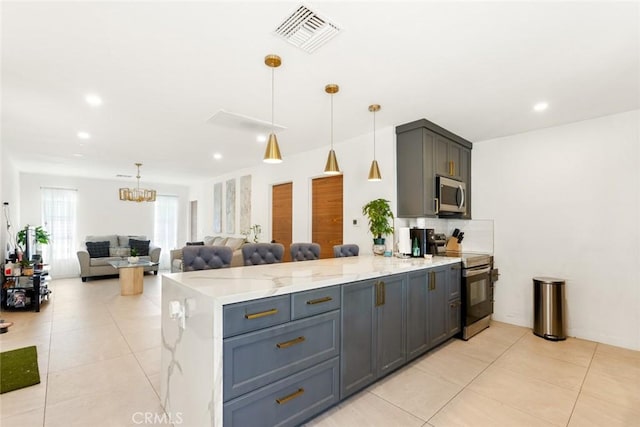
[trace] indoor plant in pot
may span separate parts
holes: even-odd
[[[392,224],[394,216],[389,204],[388,200],[379,198],[371,201],[364,205],[361,212],[368,218],[369,224],[369,230],[373,236],[374,240],[374,253],[383,254],[385,250],[385,240],[383,236],[393,233],[394,229]]]
[[[132,247],[130,251],[130,255],[127,259],[128,262],[132,264],[139,262],[139,258],[137,249],[133,248]]]
[[[34,229],[35,241],[37,245],[49,244],[51,241],[51,237],[49,233],[41,226],[36,226]],[[31,225],[27,225],[16,233],[16,243],[20,250],[24,253],[27,243],[27,239],[28,231]],[[32,248],[37,250],[39,248]]]

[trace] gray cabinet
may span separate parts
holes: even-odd
[[[406,218],[415,217],[432,217],[437,215],[436,196],[436,176],[441,175],[466,182],[467,194],[467,212],[462,218],[471,218],[470,202],[471,198],[471,155],[472,143],[425,119],[422,119],[396,127],[396,159],[398,207],[397,216]]]
[[[448,306],[448,266],[434,268],[429,271],[428,278],[428,294],[427,298],[428,304],[428,319],[429,341],[429,348],[434,347],[444,341],[448,338],[448,321],[449,317]]]
[[[398,196],[397,217],[417,217],[436,216],[436,204],[435,163],[433,154],[436,135],[424,128],[415,128],[397,135],[396,151],[397,165],[397,192]]]
[[[223,375],[223,396],[226,401],[283,378],[333,357],[339,356],[339,327],[340,318],[338,310],[329,312],[261,330],[225,339],[223,345],[224,358]],[[256,355],[260,356],[260,362],[256,364]]]
[[[428,289],[428,271],[420,270],[419,271],[408,273],[407,284],[407,325],[406,329],[407,359],[410,360],[415,358],[426,352],[429,348],[428,311],[427,305]]]
[[[461,313],[460,298],[461,274],[460,264],[453,264],[434,268],[430,270],[424,270],[408,273],[407,278],[407,303],[406,346],[407,360],[414,359],[422,354],[453,336],[460,331],[460,317]]]
[[[223,421],[224,426],[236,426],[240,427],[253,426],[259,427],[286,426],[296,426],[326,409],[338,402],[339,361],[336,357],[262,388],[256,390],[224,404]]]
[[[448,276],[447,280],[448,294],[448,309],[449,315],[447,328],[449,337],[453,336],[461,330],[461,264],[455,264],[448,267]]]
[[[340,286],[308,291],[227,305],[223,307],[223,425],[228,426],[274,426],[295,426],[338,402],[339,398],[340,330]]]
[[[341,400],[358,391],[406,362],[405,338],[406,275],[403,274],[342,285],[341,378],[340,394]]]

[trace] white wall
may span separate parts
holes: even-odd
[[[87,235],[124,234],[143,234],[152,240],[154,233],[154,203],[123,202],[118,199],[118,188],[125,186],[135,186],[135,182],[125,183],[121,180],[106,180],[25,173],[20,173],[20,197],[21,215],[18,225],[23,226],[27,224],[41,224],[41,206],[40,187],[47,187],[77,189],[78,217],[77,242],[80,247]],[[159,195],[173,195],[179,197],[178,246],[187,240],[188,206],[188,187],[176,185],[145,183],[144,186],[155,189]],[[162,247],[163,251],[173,249]]]
[[[252,174],[252,213],[251,224],[260,224],[262,228],[261,241],[271,241],[271,187],[276,184],[293,182],[293,241],[311,241],[311,179],[322,177],[329,146],[321,149],[293,155],[283,152],[283,163],[276,165],[265,164],[218,177],[192,189],[191,194],[192,199],[198,199],[199,211],[199,238],[213,234],[213,183]],[[362,206],[371,199],[386,198],[392,202],[392,208],[395,212],[395,127],[389,127],[376,130],[376,156],[379,163],[383,180],[379,182],[367,182],[368,172],[373,156],[373,134],[369,133],[334,145],[340,168],[343,174],[344,243],[358,243],[362,253],[372,253],[372,237],[369,233],[366,221],[361,212]],[[352,226],[352,219],[358,219],[359,226]],[[286,131],[279,138],[286,139]],[[236,229],[239,221],[236,217]],[[235,212],[239,215],[237,206]]]
[[[20,191],[19,174],[11,158],[5,150],[4,145],[0,150],[1,155],[0,166],[1,164],[0,185],[1,201],[9,203],[8,209],[6,211],[9,215],[9,221],[11,225],[7,230],[7,218],[2,214],[0,230],[0,262],[4,263],[5,258],[7,255],[6,247],[8,242],[12,252],[15,248],[15,234],[19,229],[19,218],[20,212],[19,195]]]
[[[495,259],[502,275],[496,287],[494,319],[526,326],[533,326],[532,277],[537,276],[551,276],[566,279],[567,331],[568,335],[634,349],[640,349],[640,173],[639,133],[640,111],[629,112],[482,142],[474,144],[472,166],[474,218],[494,218]]]

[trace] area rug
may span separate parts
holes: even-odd
[[[37,360],[37,351],[36,346],[27,347],[0,353],[0,394],[40,383],[40,378]]]

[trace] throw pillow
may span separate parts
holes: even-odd
[[[219,246],[223,246],[228,238],[224,237],[218,236],[213,239],[212,245]]]
[[[197,242],[186,242],[186,246],[204,246],[204,241],[199,241]]]
[[[109,249],[110,241],[102,241],[100,242],[86,242],[87,251],[89,252],[90,258],[94,258],[109,257]]]
[[[240,248],[246,241],[244,238],[239,238],[229,237],[224,244],[224,246],[231,247],[234,251]]]
[[[130,239],[129,241],[129,245],[131,249],[136,249],[138,256],[148,256],[149,254],[149,247],[150,241],[148,240],[142,240]]]

